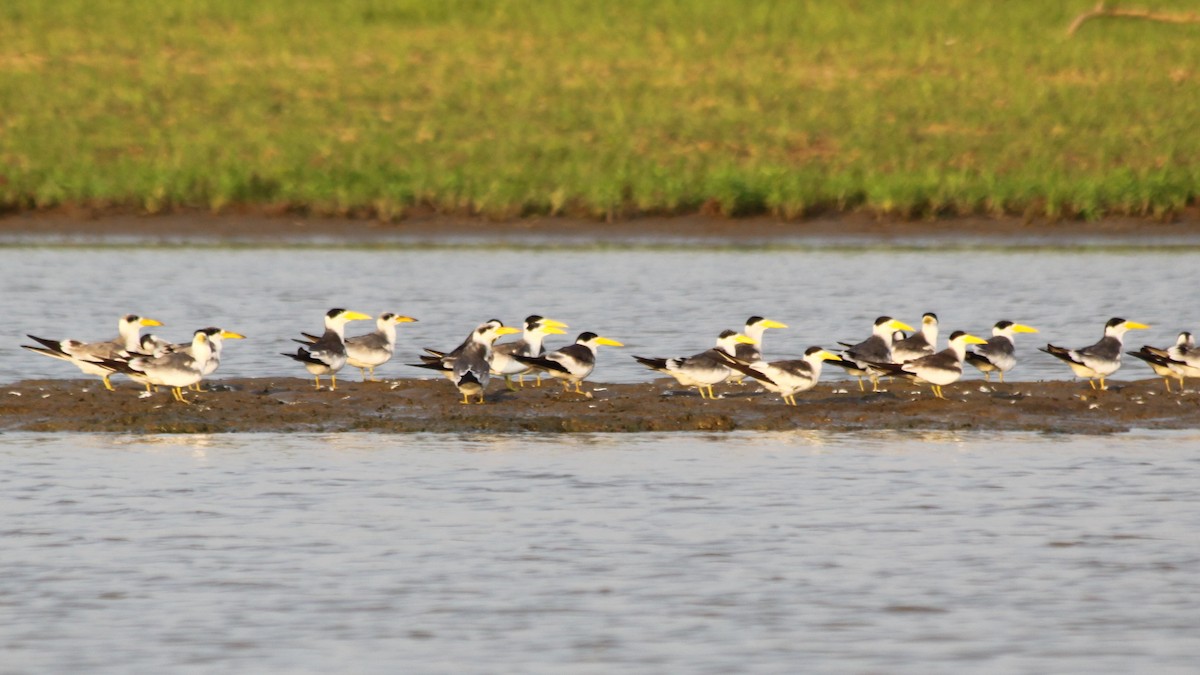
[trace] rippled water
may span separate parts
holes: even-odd
[[[1132,345],[1171,343],[1179,330],[1200,330],[1200,305],[1180,302],[1180,293],[1200,285],[1195,249],[1097,250],[926,249],[528,250],[477,248],[279,249],[0,247],[0,311],[0,380],[79,376],[74,367],[19,350],[26,333],[58,338],[106,339],[115,334],[116,317],[132,311],[165,321],[158,333],[184,341],[193,329],[214,324],[247,334],[251,340],[230,345],[220,376],[306,375],[300,367],[277,353],[296,350],[290,339],[303,331],[320,331],[323,312],[336,305],[366,312],[396,311],[418,317],[422,322],[400,326],[400,359],[380,370],[383,377],[423,376],[425,372],[399,365],[426,347],[453,347],[477,324],[493,316],[516,325],[529,313],[543,314],[570,323],[572,333],[589,330],[622,340],[627,350],[602,350],[596,379],[614,382],[645,381],[650,375],[628,355],[687,355],[709,347],[721,329],[738,327],[753,313],[789,323],[790,330],[770,331],[764,343],[768,356],[799,356],[807,346],[865,339],[876,316],[887,313],[916,326],[925,310],[939,313],[944,335],[961,328],[989,336],[992,323],[1005,319],[1036,325],[1043,334],[1019,336],[1018,347],[1025,359],[1012,376],[1024,379],[1069,379],[1070,371],[1035,348],[1047,341],[1079,347],[1099,339],[1104,321],[1115,315],[1151,324],[1154,329],[1130,335]],[[1118,378],[1150,377],[1146,367],[1129,363]],[[351,335],[372,329],[367,324],[351,324]]]
[[[211,436],[1,435],[0,670],[6,672],[520,672],[524,673],[693,672],[1193,672],[1200,661],[1200,492],[1200,434],[1136,433],[1113,438],[939,433],[528,436],[233,435]]]

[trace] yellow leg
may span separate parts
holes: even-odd
[[[506,389],[516,392],[517,388],[512,384],[511,376],[504,376]]]
[[[319,376],[314,376],[315,378],[315,387],[318,391],[321,387],[320,380]]]
[[[788,396],[784,397],[785,402],[792,406],[796,406],[797,405],[793,394],[792,396]]]
[[[1172,392],[1169,378],[1164,377],[1163,380],[1165,387],[1167,392],[1170,393]]]
[[[878,379],[876,378],[871,378],[872,384],[872,391],[874,392],[878,392]]]
[[[990,383],[990,381],[991,371],[984,371],[985,377],[985,381]]]
[[[115,391],[115,389],[111,383],[109,379],[109,374],[105,374],[102,378],[104,386],[110,391]]]
[[[999,371],[999,379],[1000,383],[1004,383],[1004,373],[1003,371]]]
[[[469,405],[470,401],[468,396],[465,392],[461,395],[463,396],[463,401],[462,399],[461,404],[465,405]]]
[[[484,394],[481,389],[481,391],[478,396],[477,403],[478,404],[484,404]]]
[[[145,385],[146,390],[147,394],[152,392],[152,386],[148,381]]]
[[[860,392],[865,392],[865,386],[863,382],[863,378],[859,377],[858,379],[857,377],[858,383],[859,388],[860,386]]]
[[[540,370],[536,375],[536,387],[541,387],[542,385],[542,378]]]
[[[332,391],[336,390],[336,373],[331,373],[331,383],[330,390]]]
[[[1099,389],[1102,390],[1106,390],[1107,388],[1105,381],[1103,377],[1100,378],[1100,384]]]
[[[575,387],[574,389],[575,393],[582,394],[584,393],[581,388],[581,380],[575,382]]]
[[[174,397],[181,403],[186,404],[190,403],[184,398],[182,393],[182,389],[178,387],[173,388]]]

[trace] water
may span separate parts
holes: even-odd
[[[935,433],[530,436],[236,435],[207,436],[1,435],[0,670],[7,673],[248,672],[792,673],[797,672],[1196,672],[1200,615],[1200,461],[1197,432],[1138,432],[1113,438]]]
[[[734,249],[530,250],[483,248],[151,248],[129,247],[0,247],[0,308],[6,318],[0,328],[0,381],[79,375],[72,366],[20,350],[26,333],[55,338],[107,339],[115,334],[116,318],[131,311],[164,321],[157,333],[184,342],[194,329],[214,324],[249,335],[247,342],[230,344],[219,376],[306,376],[301,367],[277,353],[296,350],[289,338],[321,330],[323,313],[338,305],[372,314],[389,310],[417,317],[421,323],[400,325],[399,359],[379,370],[382,377],[427,376],[426,372],[402,366],[425,347],[451,348],[480,322],[495,316],[512,325],[534,312],[568,322],[572,335],[585,329],[626,342],[626,350],[602,349],[596,380],[634,383],[652,376],[629,355],[671,356],[691,354],[711,346],[720,330],[739,327],[753,313],[788,323],[791,329],[768,332],[764,352],[778,358],[799,356],[810,345],[862,340],[876,317],[885,313],[917,326],[924,311],[939,313],[943,338],[956,328],[987,336],[996,320],[1007,319],[1040,327],[1041,335],[1019,335],[1018,348],[1024,359],[1012,376],[1017,379],[1069,379],[1070,370],[1035,348],[1049,341],[1073,347],[1094,343],[1108,318],[1119,316],[1153,325],[1153,330],[1130,334],[1129,344],[1172,344],[1178,331],[1200,329],[1200,307],[1179,301],[1180,290],[1200,287],[1195,248],[1110,250],[1005,249]],[[1119,377],[1151,377],[1142,364],[1128,364]],[[373,329],[369,324],[350,324],[350,335]]]
[[[696,672],[1195,672],[1200,606],[1199,433],[1136,432],[1115,437],[1059,437],[1022,434],[820,434],[488,436],[284,435],[148,436],[0,434],[0,672],[519,672],[523,673]],[[1042,335],[1020,337],[1018,379],[1067,379],[1067,369],[1033,349],[1044,342],[1090,344],[1113,315],[1152,324],[1129,343],[1169,344],[1177,331],[1200,326],[1200,310],[1177,299],[1200,280],[1194,249],[1062,250],[734,249],[258,248],[0,247],[0,381],[78,376],[71,366],[19,350],[25,334],[106,339],[120,314],[134,311],[166,322],[159,334],[183,340],[193,328],[216,324],[251,336],[228,347],[220,376],[303,375],[281,355],[331,307],[410,313],[422,322],[400,326],[400,359],[382,369],[383,376],[424,376],[399,364],[425,346],[450,347],[480,321],[497,315],[511,325],[536,312],[624,341],[629,348],[602,350],[597,380],[634,383],[651,377],[627,355],[685,355],[709,346],[717,332],[758,313],[793,326],[767,335],[767,354],[794,357],[810,345],[862,339],[879,313],[916,323],[923,311],[938,311],[944,328],[986,333],[1001,318],[1039,326]],[[1148,377],[1136,363],[1119,377]]]

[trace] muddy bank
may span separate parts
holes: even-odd
[[[855,245],[867,243],[906,245],[982,244],[999,246],[1200,245],[1200,215],[1188,212],[1172,222],[1113,217],[1091,222],[1030,220],[1013,217],[970,217],[916,220],[883,219],[861,214],[835,214],[799,221],[785,221],[764,217],[734,219],[710,216],[646,217],[609,223],[573,218],[546,217],[499,221],[480,218],[432,215],[387,222],[362,219],[278,216],[251,213],[215,215],[201,211],[147,216],[63,211],[59,212],[18,214],[0,218],[0,244],[41,243],[119,243],[274,245],[288,244],[385,245],[453,245],[457,244],[543,246],[615,245],[778,245]]]
[[[640,384],[595,384],[590,397],[564,393],[555,385],[509,392],[494,384],[484,405],[463,405],[446,380],[397,379],[370,383],[343,381],[337,391],[314,391],[310,380],[282,378],[221,379],[206,384],[212,391],[190,394],[191,405],[176,404],[165,390],[145,398],[133,384],[121,383],[116,392],[108,392],[95,380],[30,380],[0,387],[0,430],[152,433],[291,432],[600,432],[786,430],[850,431],[880,429],[1033,431],[1059,433],[1112,433],[1133,429],[1200,429],[1200,393],[1165,394],[1160,381],[1114,382],[1108,392],[1094,392],[1080,382],[1026,382],[989,386],[977,381],[946,388],[950,400],[937,400],[911,386],[892,386],[885,393],[861,394],[855,385],[835,381],[798,396],[798,407],[789,407],[753,386],[727,386],[719,400],[705,400],[664,380]]]

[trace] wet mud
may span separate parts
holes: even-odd
[[[952,243],[1000,246],[1158,245],[1200,245],[1200,210],[1190,210],[1170,222],[1124,217],[1111,217],[1093,221],[1053,221],[1007,217],[965,217],[915,220],[901,220],[854,213],[836,213],[800,221],[784,221],[767,217],[733,219],[701,215],[666,217],[650,216],[612,222],[556,217],[504,220],[431,214],[390,222],[362,219],[233,213],[181,212],[148,216],[126,213],[89,213],[69,210],[15,214],[0,218],[0,244],[27,243],[150,243],[184,245],[230,244],[234,245],[331,244],[346,246],[399,245],[464,245],[553,246],[626,245],[878,245],[925,246]]]
[[[845,431],[890,429],[1030,431],[1051,433],[1102,434],[1138,429],[1200,429],[1200,392],[1166,393],[1160,381],[1112,382],[1108,391],[1092,391],[1086,383],[1064,381],[987,384],[978,380],[946,387],[947,400],[935,400],[927,390],[906,384],[890,384],[880,393],[861,393],[853,382],[831,382],[797,396],[798,406],[791,407],[753,385],[725,385],[717,400],[706,400],[668,380],[636,384],[585,384],[586,395],[563,392],[557,384],[508,391],[494,381],[484,404],[463,405],[453,386],[443,379],[401,379],[372,382],[341,381],[337,390],[315,390],[311,380],[292,378],[247,378],[206,381],[207,391],[188,393],[189,405],[174,402],[167,390],[148,395],[126,380],[110,393],[96,380],[31,380],[0,386],[0,431],[164,433],[284,432],[487,433],[659,432],[663,431],[808,430]]]

